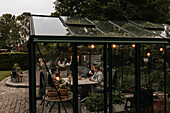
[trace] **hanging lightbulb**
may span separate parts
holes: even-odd
[[[113,44],[112,47],[115,48],[116,48],[116,44]]]
[[[152,55],[148,52],[147,55],[148,56]]]
[[[160,48],[161,53],[163,50],[163,48]]]
[[[91,49],[94,49],[95,48],[94,44],[91,44]]]
[[[132,44],[132,47],[135,48],[135,44]]]

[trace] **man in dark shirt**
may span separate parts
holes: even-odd
[[[86,72],[86,73],[81,75],[81,77],[90,77],[94,75],[95,64],[93,64],[90,71]]]

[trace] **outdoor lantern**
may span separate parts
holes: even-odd
[[[148,62],[148,58],[144,58],[144,60],[143,58],[144,62],[148,63],[146,62]]]
[[[148,51],[147,56],[149,57],[151,55]]]
[[[91,44],[91,49],[94,49],[95,48],[94,44]]]
[[[135,48],[135,44],[132,44],[132,47]]]
[[[160,48],[161,53],[164,49],[162,48]]]
[[[116,48],[116,44],[113,44],[112,47],[115,48]]]

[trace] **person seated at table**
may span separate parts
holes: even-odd
[[[57,64],[59,67],[60,68],[65,68],[66,67],[65,62],[66,62],[64,58],[60,58],[57,63]]]
[[[103,83],[104,79],[103,81],[104,77],[102,71],[102,70],[99,65],[95,65],[94,68],[94,75],[93,76],[89,78],[89,80],[99,82],[99,83],[96,87],[95,89],[102,89],[104,85],[104,81]]]
[[[84,74],[81,75],[81,77],[92,77],[94,74],[95,64],[93,64],[91,68],[91,70],[90,70]]]
[[[52,75],[51,76],[53,80],[56,79],[56,73],[58,73],[58,71],[54,65],[51,70]]]

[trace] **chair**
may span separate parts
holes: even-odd
[[[128,110],[129,107],[131,111],[132,110],[135,108],[135,97],[128,97],[130,98],[126,98],[125,109],[126,110]],[[128,102],[130,102],[130,105],[128,107]]]
[[[141,104],[140,102],[141,107],[140,105],[141,111],[141,113],[153,113],[153,90],[151,89],[141,89],[141,93],[140,100]],[[136,101],[136,95],[134,92],[134,96],[131,98],[127,98],[125,106],[125,108],[127,111],[129,107],[131,109],[129,110],[134,110]],[[130,106],[128,106],[128,102],[130,102]]]
[[[141,101],[140,99],[141,103],[141,112],[144,113],[153,113],[153,90],[151,89],[142,89],[141,92]]]

